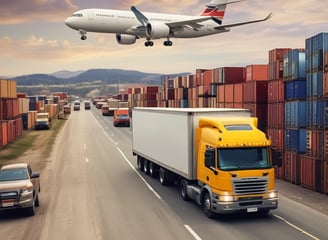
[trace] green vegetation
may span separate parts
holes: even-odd
[[[10,144],[9,144],[0,150],[0,164],[11,160],[15,160],[22,156],[26,151],[31,150],[40,150],[43,158],[47,158],[50,154],[57,135],[62,127],[66,121],[64,120],[52,119],[52,126],[50,130],[42,131],[34,131],[36,130],[25,131],[22,136],[20,136],[17,140]]]

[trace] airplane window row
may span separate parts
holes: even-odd
[[[83,17],[83,14],[73,14],[72,17]]]
[[[98,14],[96,14],[96,16],[105,17],[114,17],[114,15]]]

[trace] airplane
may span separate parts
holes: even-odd
[[[230,28],[243,25],[266,21],[271,17],[272,13],[262,19],[255,20],[222,25],[222,23],[227,5],[244,1],[242,0],[233,1],[225,0],[212,0],[206,7],[203,13],[199,16],[192,16],[168,14],[142,12],[134,6],[131,6],[131,11],[127,11],[104,9],[86,9],[77,11],[65,20],[65,24],[72,29],[79,31],[82,40],[87,40],[87,32],[109,33],[116,34],[116,39],[118,43],[124,45],[135,44],[137,39],[146,38],[144,45],[148,48],[154,45],[152,40],[165,38],[164,46],[173,46],[171,38],[196,38],[220,33],[229,32]]]

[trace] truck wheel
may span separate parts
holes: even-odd
[[[38,195],[37,196],[35,202],[35,207],[39,207],[40,203]]]
[[[208,218],[214,218],[216,214],[212,211],[212,204],[211,200],[210,195],[207,191],[205,194],[204,192],[203,201],[203,207],[205,214]]]
[[[156,164],[152,162],[149,162],[149,172],[150,176],[154,178],[157,177],[158,173],[158,168]]]
[[[149,172],[149,161],[148,160],[144,160],[144,165],[143,163],[144,169],[144,171],[148,176]]]
[[[142,171],[144,170],[144,160],[142,158],[138,156],[137,159],[137,165],[139,170]]]
[[[185,180],[181,180],[180,185],[180,190],[181,196],[183,200],[188,201],[189,199],[187,192],[187,181]]]
[[[159,179],[161,184],[163,185],[167,185],[167,183],[166,170],[162,168],[160,168],[159,173]]]

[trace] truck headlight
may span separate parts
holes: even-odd
[[[278,192],[276,191],[272,191],[271,193],[270,191],[268,197],[271,198],[278,198]]]
[[[26,195],[34,193],[33,192],[33,188],[23,188],[25,189],[21,189],[20,192],[22,195]]]
[[[219,197],[219,201],[222,202],[232,202],[234,200],[233,196],[229,195],[220,195]]]

